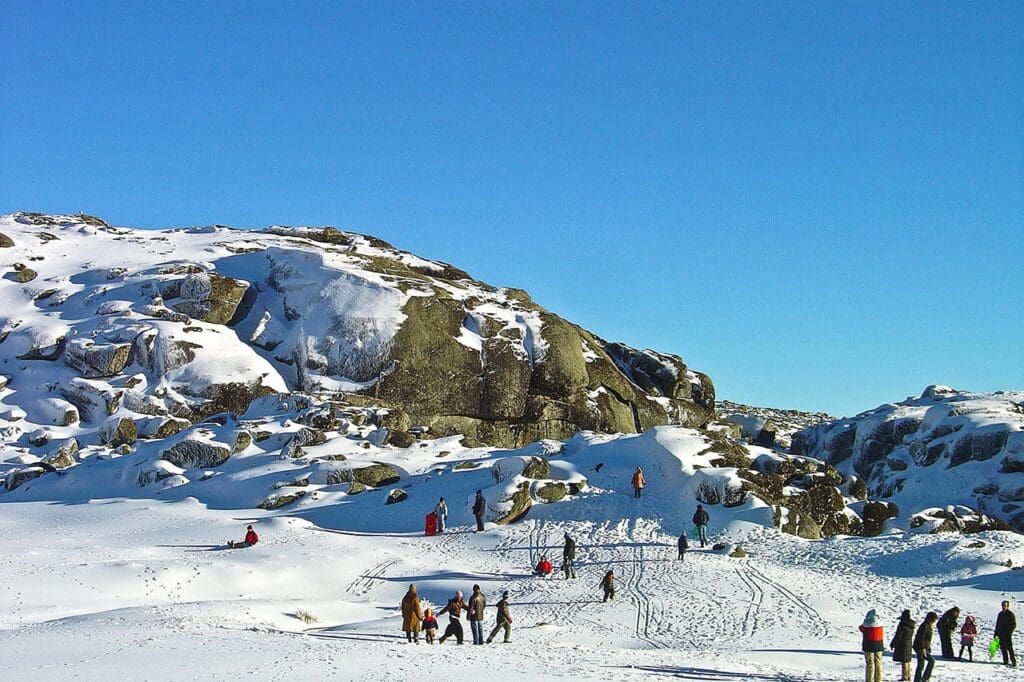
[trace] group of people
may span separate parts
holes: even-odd
[[[511,629],[512,619],[509,607],[510,592],[504,591],[496,606],[496,624],[485,641],[483,623],[487,603],[479,585],[474,585],[469,600],[464,600],[462,591],[458,591],[436,615],[429,608],[422,610],[415,585],[410,585],[408,590],[401,603],[403,623],[402,627],[408,642],[419,644],[419,633],[423,630],[427,644],[441,643],[453,636],[458,644],[464,644],[464,631],[461,618],[464,611],[470,626],[474,645],[490,644],[499,633],[504,632],[504,643],[511,642]],[[437,617],[446,614],[450,617],[447,626],[440,638],[435,638],[438,627]]]
[[[973,646],[978,634],[976,619],[968,614],[960,630],[960,651],[954,656],[953,636],[956,631],[961,612],[958,607],[953,607],[940,616],[935,612],[928,612],[920,626],[915,630],[915,623],[909,610],[904,610],[897,624],[895,634],[889,644],[894,661],[901,663],[901,681],[909,682],[912,658],[916,656],[917,662],[913,682],[929,682],[935,665],[935,659],[931,653],[933,634],[938,631],[942,658],[949,660],[963,660],[964,650],[968,653],[968,660],[973,661]],[[866,682],[882,682],[882,656],[884,649],[884,632],[876,611],[872,609],[866,615],[860,629],[866,668],[865,674]],[[1013,666],[1017,665],[1012,639],[1016,626],[1016,619],[1008,601],[1003,601],[995,623],[992,655],[997,647],[1002,652],[1003,664]]]
[[[484,531],[484,520],[486,509],[486,500],[483,495],[481,490],[477,490],[475,496],[472,510],[476,523],[476,532]],[[436,524],[435,533],[443,533],[446,528],[448,516],[448,507],[443,496],[439,500],[432,513],[434,521]]]

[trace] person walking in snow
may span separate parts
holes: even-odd
[[[401,603],[401,610],[403,618],[403,631],[406,635],[408,642],[414,642],[418,644],[418,637],[422,618],[420,601],[418,597],[415,585],[410,585],[408,590]]]
[[[865,659],[865,682],[882,682],[883,675],[882,670],[882,659],[884,634],[875,609],[871,609],[867,613],[863,622],[859,627],[862,637],[862,649]]]
[[[575,564],[576,550],[576,542],[568,533],[564,533],[563,562],[562,568],[566,579],[572,578],[576,578]]]
[[[915,622],[912,618],[910,610],[904,610],[897,625],[895,634],[889,646],[893,651],[893,660],[901,664],[901,682],[911,682],[911,663],[913,655],[913,646]]]
[[[430,608],[424,610],[424,617],[421,624],[428,644],[433,644],[435,641],[436,631],[438,627],[437,620],[432,613]]]
[[[1004,664],[1016,667],[1017,665],[1012,639],[1016,626],[1016,620],[1015,615],[1010,608],[1010,601],[1003,601],[1001,605],[1002,609],[998,615],[996,620],[995,631],[995,636],[999,638],[999,646],[1001,651]]]
[[[458,644],[462,645],[464,637],[464,632],[460,618],[462,612],[466,607],[461,591],[456,591],[453,598],[449,600],[447,604],[437,615],[449,614],[449,622],[443,635],[438,640],[439,644],[443,644],[445,639],[454,635]]]
[[[240,542],[234,541],[228,541],[228,548],[245,548],[254,546],[260,540],[257,534],[253,529],[252,525],[248,525],[244,540]]]
[[[968,615],[960,631],[961,639],[961,645],[958,657],[959,660],[963,661],[963,654],[965,647],[969,655],[969,661],[973,662],[973,647],[974,641],[977,635],[977,628],[974,616]]]
[[[467,618],[470,623],[473,640],[474,645],[484,645],[483,627],[482,623],[486,606],[486,600],[479,585],[474,585],[472,594],[468,603],[467,614]]]
[[[486,641],[487,645],[491,643],[496,635],[500,630],[504,629],[504,643],[509,643],[511,640],[511,627],[512,619],[510,614],[508,600],[511,593],[504,591],[501,599],[497,604],[497,615],[496,624]]]
[[[444,532],[448,515],[448,509],[444,498],[441,497],[435,509],[435,513],[437,518],[437,532],[442,533]]]
[[[960,613],[960,609],[954,606],[943,614],[936,624],[936,629],[939,634],[942,658],[949,660],[954,659],[952,636],[957,628]]]
[[[681,533],[678,539],[678,560],[684,560],[686,551],[688,550],[688,543],[685,528]]]
[[[477,490],[472,510],[476,521],[476,531],[479,532],[484,530],[484,515],[486,508],[486,502],[481,490]]]
[[[631,483],[634,490],[634,494],[635,498],[641,498],[641,493],[646,483],[644,475],[641,468],[638,465],[632,477]]]
[[[698,532],[702,548],[706,547],[707,539],[707,526],[710,519],[708,514],[702,504],[698,504],[695,513],[692,518],[692,520]]]
[[[929,682],[936,661],[931,654],[931,646],[934,630],[934,625],[939,616],[934,612],[928,612],[923,622],[919,627],[913,641],[913,648],[917,659],[917,663],[915,671],[914,682]]]
[[[613,570],[608,570],[598,585],[603,589],[603,598],[602,602],[606,602],[610,599],[614,599],[615,591],[615,583]]]

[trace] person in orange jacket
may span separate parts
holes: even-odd
[[[644,488],[646,483],[642,469],[638,465],[633,475],[631,483],[634,489],[634,494],[636,498],[640,498],[642,489]]]

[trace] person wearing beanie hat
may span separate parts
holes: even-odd
[[[458,644],[463,644],[464,632],[460,618],[462,610],[466,608],[466,604],[463,600],[463,595],[461,591],[456,591],[454,596],[447,604],[437,615],[449,614],[449,623],[444,633],[438,640],[439,644],[443,644],[445,639],[454,635]]]
[[[512,619],[509,610],[508,602],[510,594],[508,591],[504,591],[501,599],[497,604],[497,622],[486,641],[486,643],[490,644],[499,631],[504,629],[504,642],[508,644],[511,640],[511,627]]]
[[[433,644],[435,640],[436,631],[438,627],[437,621],[433,614],[431,609],[427,608],[424,612],[424,618],[422,624],[425,634],[427,644]]]
[[[884,649],[883,641],[884,635],[876,611],[873,609],[867,612],[863,623],[859,627],[862,637],[862,648],[865,658],[865,682],[882,682],[882,653]]]
[[[913,647],[914,631],[916,624],[912,618],[910,610],[904,610],[897,625],[896,632],[889,646],[893,653],[893,660],[901,664],[901,682],[911,682],[911,663],[913,656]]]

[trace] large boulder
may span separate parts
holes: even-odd
[[[81,372],[83,377],[92,378],[111,377],[122,372],[128,362],[132,346],[128,344],[98,344],[88,339],[72,339],[66,346],[64,357],[68,364]]]
[[[56,469],[65,469],[77,463],[77,455],[79,448],[78,441],[74,438],[69,438],[60,442],[50,455],[45,458],[45,461]]]
[[[211,468],[218,467],[230,458],[231,454],[230,448],[224,444],[195,438],[186,438],[161,452],[161,458],[181,468]]]
[[[243,303],[250,288],[249,283],[224,277],[215,273],[203,273],[189,274],[181,283],[179,293],[183,300],[176,302],[173,307],[177,311],[207,322],[226,325],[240,320],[244,311]]]
[[[108,420],[103,423],[100,429],[99,434],[102,442],[109,447],[117,447],[123,445],[130,445],[136,442],[138,435],[137,427],[134,421],[126,417],[116,417]]]
[[[530,486],[529,482],[523,482],[510,493],[502,497],[497,506],[501,510],[494,522],[500,525],[511,524],[525,517],[528,513],[532,505],[532,498],[530,494]]]

